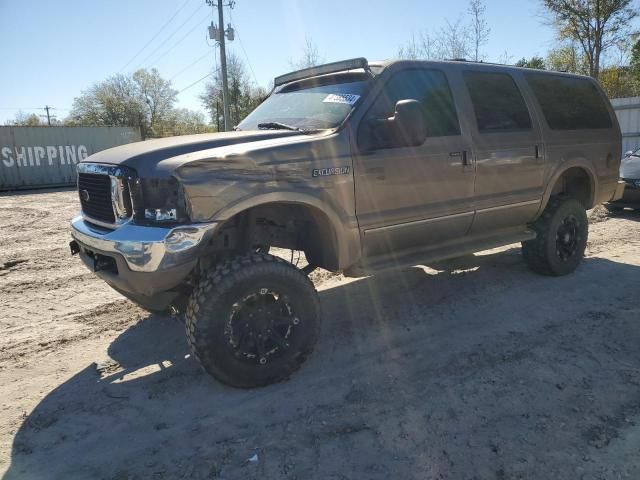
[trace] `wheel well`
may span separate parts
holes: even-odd
[[[580,167],[572,167],[563,172],[556,182],[551,193],[552,196],[563,194],[570,196],[579,200],[586,209],[591,208],[593,204],[592,191],[592,181],[588,172],[584,169]]]
[[[262,247],[275,247],[303,251],[309,263],[333,271],[339,269],[337,237],[326,214],[317,208],[301,204],[282,202],[265,204],[248,209],[237,214],[225,222],[220,228],[218,237],[222,241],[217,242],[217,246],[235,252],[245,252]]]

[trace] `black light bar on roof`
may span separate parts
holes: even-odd
[[[294,81],[319,75],[347,70],[365,68],[363,69],[368,70],[368,61],[364,58],[356,58],[348,60],[340,61],[312,67],[306,68],[279,76],[274,79],[274,86],[279,86]]]

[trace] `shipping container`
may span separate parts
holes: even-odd
[[[93,153],[119,145],[141,141],[141,132],[139,128],[123,127],[44,127],[0,126],[0,191],[72,185],[76,183],[76,164]]]

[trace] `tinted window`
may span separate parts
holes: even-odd
[[[428,134],[432,137],[456,135],[461,134],[454,102],[448,82],[444,73],[438,70],[424,69],[413,69],[399,72],[387,83],[383,91],[376,101],[368,116],[372,118],[384,118],[393,117],[395,106],[398,100],[415,99],[422,103]]]
[[[528,129],[532,127],[530,116],[522,95],[511,76],[507,74],[499,73],[465,71],[464,75],[465,81],[470,94],[474,109],[479,131],[485,133],[514,130]]]
[[[550,129],[562,130],[611,128],[612,124],[610,116],[601,94],[591,80],[584,78],[575,78],[556,75],[524,74],[527,80],[536,96]]]

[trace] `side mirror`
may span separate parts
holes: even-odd
[[[407,99],[398,101],[395,106],[394,116],[386,119],[375,119],[371,120],[369,125],[370,135],[370,146],[375,149],[406,147],[417,146],[422,145],[427,137],[427,132],[422,105],[419,101],[411,99]]]
[[[634,153],[634,151],[630,151],[632,150],[628,151],[624,154],[624,158],[629,157]]]

